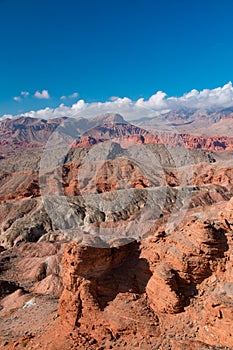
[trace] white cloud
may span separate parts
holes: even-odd
[[[76,92],[72,93],[70,96],[69,94],[69,98],[76,98],[80,95]]]
[[[205,89],[201,91],[193,90],[189,93],[185,94],[181,97],[176,98],[172,97],[167,99],[168,104],[173,108],[177,106],[181,106],[195,108],[211,108],[215,107],[216,108],[221,107],[225,108],[228,107],[233,106],[233,91],[232,82],[230,82],[223,86],[224,87],[219,87],[211,90]]]
[[[24,98],[28,97],[30,95],[28,91],[21,91],[20,94],[20,96],[17,96],[13,97],[13,100],[19,102]]]
[[[109,101],[114,101],[118,99],[120,97],[116,96],[111,96],[109,99]]]
[[[38,91],[35,92],[34,97],[38,98],[39,99],[49,99],[50,97],[48,90],[42,90],[42,92]]]
[[[64,95],[59,98],[62,100],[71,99],[78,98],[79,94],[76,92],[75,92],[70,95],[66,96]]]
[[[17,96],[13,97],[13,100],[17,102],[20,102],[21,101],[21,97],[20,96]]]
[[[211,90],[207,89],[200,91],[194,89],[180,97],[168,97],[163,91],[158,91],[147,100],[141,98],[135,101],[126,97],[122,98],[116,97],[104,102],[98,102],[88,103],[83,100],[79,100],[70,107],[63,104],[54,109],[47,107],[47,108],[35,111],[30,111],[24,114],[26,116],[46,118],[47,119],[66,116],[69,117],[90,117],[109,112],[122,114],[127,120],[133,120],[145,117],[153,117],[162,113],[181,108],[198,108],[202,109],[221,108],[225,108],[233,106],[233,90],[232,83],[230,82],[225,85]],[[48,90],[43,90],[41,93],[37,91],[37,98],[49,98]]]
[[[21,91],[21,96],[26,97],[30,96],[29,95],[29,92],[27,91]]]

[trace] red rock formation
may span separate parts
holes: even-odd
[[[106,298],[110,299],[114,298],[114,288],[111,290],[113,282],[108,286],[101,282],[105,275],[116,269],[123,263],[134,248],[135,243],[117,248],[97,248],[80,245],[74,242],[72,242],[66,246],[63,262],[63,280],[64,290],[61,297],[59,305],[59,313],[61,316],[63,321],[67,323],[71,326],[76,326],[80,324],[81,317],[88,317],[93,323],[93,317],[95,318],[101,310],[101,303],[98,303],[98,298],[104,294],[106,294]]]
[[[77,331],[81,332],[85,329],[99,342],[102,336],[106,337],[106,329],[110,328],[113,335],[119,332],[120,321],[116,321],[114,314],[123,300],[131,305],[131,309],[135,314],[134,305],[140,300],[138,307],[141,308],[144,296],[146,296],[148,310],[154,311],[152,319],[166,328],[155,329],[157,340],[165,344],[167,327],[174,328],[169,332],[179,332],[180,336],[180,341],[171,338],[170,343],[177,348],[185,343],[185,333],[189,339],[194,336],[195,340],[186,340],[186,344],[190,344],[194,349],[202,342],[217,345],[232,347],[231,327],[233,319],[232,297],[233,285],[233,279],[227,277],[232,268],[232,263],[227,262],[231,255],[233,241],[230,232],[229,222],[221,221],[208,222],[196,219],[189,219],[169,235],[158,235],[148,239],[136,248],[137,254],[131,255],[136,246],[124,249],[124,255],[121,254],[122,248],[111,252],[110,248],[104,249],[86,247],[72,242],[67,246],[64,261],[64,274],[63,281],[65,288],[61,297],[59,310],[61,318],[66,325],[77,327]],[[118,287],[114,289],[114,281],[120,283],[124,280],[124,293]],[[121,336],[127,339],[128,348],[131,349],[133,343],[127,338],[126,327]],[[135,283],[127,283],[124,279],[131,278],[135,274]],[[135,322],[130,323],[131,333],[137,319],[134,313]],[[120,257],[115,263],[112,254]],[[182,310],[181,316],[171,318],[171,314],[179,315]],[[125,272],[125,278],[116,272]],[[111,276],[112,280],[110,285],[107,279]],[[126,318],[132,317],[127,311]],[[151,345],[156,340],[151,337]],[[141,321],[144,314],[141,310]],[[233,208],[230,201],[228,207]],[[93,260],[97,264],[94,269]],[[232,217],[231,208],[228,212]],[[115,339],[109,344],[115,344]],[[126,275],[130,270],[130,277]],[[124,305],[124,312],[128,309]],[[129,270],[129,261],[131,265]]]
[[[209,153],[193,167],[193,181],[190,186],[189,172],[184,164],[176,167],[169,161],[162,171],[151,171],[150,176],[136,163],[123,157],[121,148],[115,145],[112,150],[119,150],[119,157],[109,157],[97,171],[95,179],[92,175],[92,164],[82,165],[87,150],[79,150],[77,161],[73,148],[64,166],[53,169],[45,169],[39,186],[37,167],[24,169],[23,157],[16,162],[9,158],[0,160],[4,165],[0,175],[0,199],[2,203],[0,207],[1,241],[7,249],[0,247],[0,287],[1,349],[33,349],[64,350],[78,349],[82,350],[119,349],[216,349],[220,347],[233,348],[232,335],[233,311],[233,264],[232,255],[233,203],[230,199],[233,193],[231,160],[225,151],[223,159],[217,153],[215,165],[208,157]],[[104,198],[123,188],[141,188],[167,185],[167,196],[161,217],[154,223],[141,241],[133,242],[117,247],[117,238],[107,245],[100,238],[93,237],[96,248],[77,242],[68,242],[62,262],[64,241],[53,241],[62,239],[62,234],[54,227],[39,198],[28,198],[40,196],[40,190],[44,185],[48,194],[65,194],[86,222],[96,225],[114,225],[134,219],[145,197],[139,197],[131,206],[118,213],[102,213],[92,210],[80,202],[72,201],[72,197],[85,193],[101,193],[113,191]],[[123,122],[119,116],[108,116],[108,122],[103,126],[105,118],[98,118],[94,121],[81,120],[79,125],[92,130],[72,146],[93,146],[105,140],[117,140],[126,147],[136,143],[165,143],[175,145],[185,142],[186,147],[213,149],[230,149],[233,141],[229,138],[193,136],[185,134],[162,134],[155,136]],[[39,130],[41,139],[37,139],[36,147],[45,141],[52,129],[45,126],[37,128],[38,121],[33,122],[29,119],[18,121],[17,127],[7,120],[5,125],[19,141],[10,143],[11,150],[23,149],[26,136],[30,133],[31,137]],[[178,226],[168,227],[170,217],[179,185],[193,189],[192,197],[185,216]],[[7,140],[0,139],[7,148]],[[79,175],[84,168],[85,177]],[[57,298],[60,298],[57,315]],[[44,129],[48,135],[43,138]]]
[[[66,246],[63,261],[63,282],[64,288],[59,304],[59,317],[53,320],[54,313],[42,318],[47,331],[39,332],[31,319],[31,328],[35,332],[31,338],[27,340],[29,348],[68,349],[76,348],[98,350],[101,346],[105,349],[124,347],[131,349],[138,347],[147,350],[160,345],[160,349],[176,348],[200,349],[200,347],[208,349],[224,346],[230,350],[233,346],[231,333],[233,320],[232,295],[233,277],[232,250],[233,246],[232,233],[233,222],[232,200],[212,207],[206,207],[204,212],[200,212],[199,218],[190,213],[177,228],[166,234],[166,222],[163,217],[158,228],[154,230],[153,235],[139,243],[135,242],[118,248],[95,248],[72,242]],[[55,292],[51,287],[51,272],[57,274],[56,245],[45,243],[41,244],[36,243],[14,247],[9,269],[6,268],[8,251],[2,251],[5,280],[16,276],[12,266],[18,266],[17,278],[24,287],[33,282],[33,289],[36,293]],[[2,301],[3,328],[10,314],[20,315],[20,305],[35,298],[35,305],[28,309],[29,313],[24,308],[24,316],[30,321],[30,314],[35,317],[34,309],[41,316],[43,308],[39,298],[19,291]],[[20,350],[25,339],[21,337],[17,345]],[[49,255],[49,261],[45,274],[43,266]],[[15,328],[21,327],[16,318],[13,322]],[[15,345],[9,344],[3,347],[12,350]],[[13,260],[16,253],[19,258],[16,265]],[[46,322],[50,316],[50,327]],[[46,308],[49,310],[48,300]]]
[[[43,149],[50,137],[57,127],[61,126],[61,129],[56,129],[62,134],[60,142],[62,145],[62,137],[70,138],[71,143],[71,147],[90,147],[102,142],[109,140],[120,143],[124,148],[136,144],[146,144],[150,143],[163,144],[173,146],[181,145],[187,148],[198,148],[206,150],[233,150],[233,137],[229,136],[224,136],[202,135],[187,133],[180,133],[157,131],[152,132],[132,124],[128,123],[119,115],[106,115],[88,120],[84,119],[68,119],[64,118],[47,120],[22,117],[17,119],[7,119],[0,122],[0,137],[1,157],[7,156],[16,152],[20,152],[31,149]]]
[[[128,128],[127,133],[120,136],[118,136],[119,132],[116,133],[116,135],[108,133],[107,137],[103,131],[103,137],[98,136],[98,131],[95,130],[91,132],[91,136],[85,136],[80,139],[73,142],[72,147],[90,147],[96,144],[110,140],[114,142],[118,142],[122,147],[127,147],[136,144],[151,144],[149,143],[162,144],[172,146],[182,146],[189,149],[198,149],[220,151],[225,151],[233,150],[233,137],[221,136],[194,135],[190,134],[178,134],[166,132],[154,133],[150,133],[146,131],[140,131],[132,126],[132,131],[131,129],[129,133],[129,125]]]

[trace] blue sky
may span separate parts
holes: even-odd
[[[128,97],[134,100],[141,98],[148,98],[159,90],[165,91],[169,96],[179,96],[195,88],[199,90],[206,88],[212,89],[225,84],[233,79],[233,0],[214,1],[204,0],[124,0],[65,0],[0,0],[0,115],[7,113],[18,113],[33,109],[58,106],[62,102],[69,105],[77,101],[77,97],[70,97],[74,92],[78,92],[80,98],[88,102],[105,101],[112,96]],[[20,101],[13,100],[14,97],[19,97],[22,91],[30,92],[29,96],[22,96]],[[45,96],[50,98],[35,98],[35,91],[39,97]],[[41,95],[42,90],[48,91],[49,96],[45,93]],[[70,96],[61,101],[60,96]]]

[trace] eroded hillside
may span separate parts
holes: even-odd
[[[183,143],[187,141],[182,135],[172,139],[173,143],[154,142],[149,133],[127,123],[118,115],[109,115],[91,120],[79,120],[79,132],[90,129],[89,134],[72,141],[64,157],[61,140],[55,136],[55,145],[42,150],[52,132],[45,121],[19,120],[14,130],[14,136],[10,135],[9,144],[18,135],[24,139],[0,160],[0,246],[0,291],[1,349],[7,349],[117,349],[232,349],[233,295],[233,277],[232,244],[233,206],[232,199],[233,185],[232,152],[223,147],[206,147],[206,143],[188,143],[188,149],[178,142],[181,138]],[[25,147],[25,138],[32,141],[37,132],[35,147]],[[62,139],[69,143],[76,133],[71,127],[68,137]],[[55,121],[47,124],[55,128]],[[48,131],[43,139],[44,129]],[[45,127],[36,127],[42,123]]]

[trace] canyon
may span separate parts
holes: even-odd
[[[233,349],[233,324],[233,199],[233,138],[228,132],[215,133],[218,123],[229,125],[233,113],[229,111],[211,113],[206,119],[201,112],[179,112],[167,115],[165,129],[155,127],[160,118],[129,123],[117,114],[108,114],[91,119],[74,119],[64,118],[45,120],[24,117],[0,122],[0,294],[0,349],[88,349],[92,350],[115,349]],[[204,134],[195,130],[201,117],[212,132]]]

